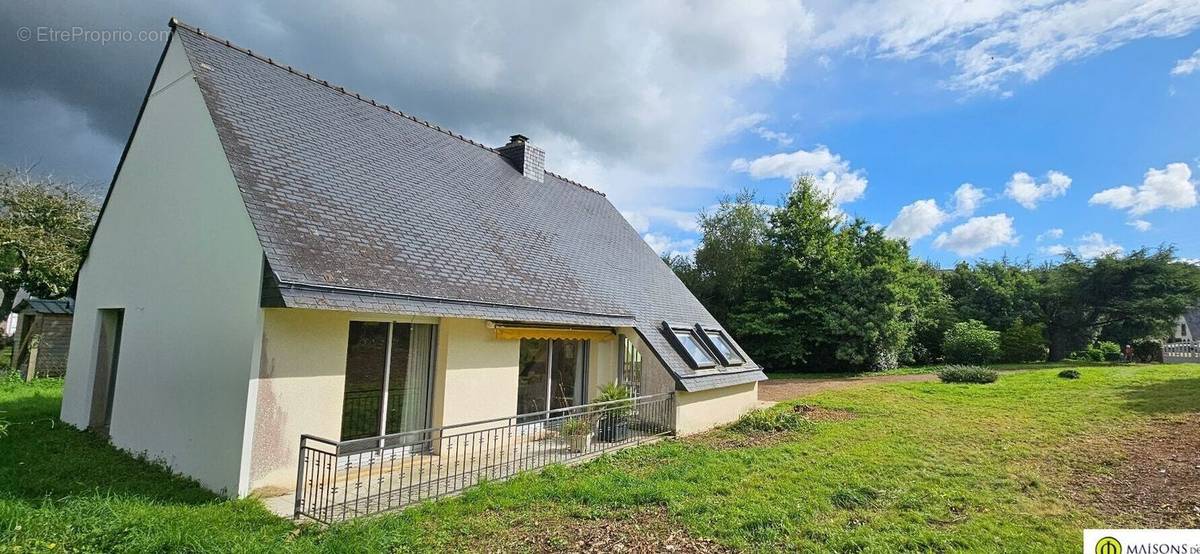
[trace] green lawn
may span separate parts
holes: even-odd
[[[920,366],[904,366],[882,371],[864,372],[814,372],[792,371],[770,371],[766,374],[772,379],[832,379],[857,377],[926,374],[938,372],[946,364],[936,364]],[[1125,365],[1117,362],[1093,362],[1073,360],[1063,360],[1056,362],[1028,363],[999,363],[987,364],[989,368],[1008,371],[1014,370],[1060,368],[1105,367]]]
[[[1110,460],[1083,450],[1082,440],[1127,433],[1156,418],[1177,418],[1200,411],[1200,365],[1142,366],[1083,368],[1081,380],[1057,379],[1057,369],[1007,373],[992,385],[950,385],[933,382],[896,383],[828,391],[803,399],[804,403],[853,411],[856,419],[821,422],[782,441],[757,447],[717,448],[718,440],[671,440],[606,457],[576,468],[557,468],[476,489],[462,497],[326,529],[294,525],[271,515],[254,500],[224,501],[149,464],[124,457],[88,434],[68,429],[55,420],[61,390],[59,381],[0,381],[0,418],[11,421],[7,437],[0,439],[0,552],[8,545],[30,550],[137,551],[264,551],[495,550],[515,535],[541,533],[588,519],[598,524],[651,507],[663,507],[674,524],[693,534],[746,550],[867,551],[1078,551],[1084,527],[1120,526],[1121,521],[1102,521],[1090,509],[1071,503],[1062,490],[1070,471],[1105,471]]]

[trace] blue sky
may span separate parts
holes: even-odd
[[[1193,239],[1200,161],[1200,2],[1193,0],[679,0],[576,3],[451,1],[419,4],[388,0],[342,0],[335,18],[320,0],[193,0],[77,2],[46,0],[0,3],[0,112],[0,163],[37,168],[103,190],[111,177],[164,41],[167,19],[171,16],[335,83],[488,144],[500,146],[514,133],[526,134],[547,151],[547,168],[602,190],[659,252],[689,253],[696,245],[695,215],[725,195],[750,186],[767,202],[777,201],[799,173],[815,174],[840,208],[911,241],[914,255],[946,266],[962,259],[1009,257],[1050,261],[1068,247],[1084,255],[1174,243],[1183,257],[1200,258],[1200,242]],[[43,30],[75,29],[122,31],[134,39],[106,42],[29,40]]]
[[[845,211],[883,226],[891,223],[904,205],[931,198],[946,212],[957,187],[969,182],[987,195],[971,216],[1009,215],[1014,232],[1011,242],[959,253],[933,245],[938,235],[970,220],[970,216],[951,216],[931,234],[912,240],[913,255],[947,265],[961,259],[1009,257],[1037,262],[1056,259],[1061,245],[1091,254],[1097,245],[1130,250],[1144,245],[1175,244],[1183,257],[1200,258],[1196,208],[1162,208],[1136,216],[1104,204],[1088,204],[1093,194],[1122,185],[1140,186],[1148,169],[1163,169],[1173,162],[1189,165],[1193,189],[1200,167],[1200,72],[1172,76],[1174,66],[1200,49],[1200,33],[1190,33],[1177,38],[1144,40],[1061,66],[1036,81],[1011,83],[1010,94],[989,92],[967,93],[947,89],[944,84],[952,68],[916,60],[884,60],[851,55],[830,57],[822,64],[793,67],[781,81],[760,86],[767,117],[759,126],[787,136],[785,145],[750,130],[716,151],[717,158],[751,160],[767,155],[826,147],[869,181],[862,198],[842,205]],[[1025,172],[1040,184],[1052,170],[1071,178],[1064,195],[1039,200],[1031,210],[1005,194],[1006,186],[1016,172]],[[772,203],[788,191],[788,178],[758,179],[730,170],[722,187],[728,192],[747,186]],[[649,229],[678,241],[681,252],[695,235],[666,224]],[[1142,232],[1130,224],[1136,220],[1149,222],[1150,228]]]

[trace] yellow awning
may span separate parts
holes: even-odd
[[[537,339],[584,340],[605,341],[613,339],[616,335],[611,331],[600,329],[588,329],[543,327],[497,326],[494,329],[496,339],[504,340]]]

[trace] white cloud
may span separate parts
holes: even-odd
[[[816,44],[827,47],[854,46],[880,56],[903,59],[925,57],[954,64],[955,74],[944,83],[950,88],[970,93],[989,92],[1004,94],[1015,81],[1035,81],[1061,64],[1109,51],[1140,38],[1181,36],[1200,25],[1200,2],[1189,0],[1092,0],[1058,1],[986,0],[966,2],[959,0],[926,0],[918,2],[896,2],[877,0],[854,4],[829,18],[830,23],[820,31]]]
[[[1106,239],[1101,233],[1096,232],[1082,235],[1072,247],[1061,244],[1048,245],[1038,249],[1039,253],[1049,256],[1060,256],[1072,252],[1085,259],[1090,259],[1103,256],[1120,254],[1124,250],[1122,246]]]
[[[912,203],[901,208],[897,216],[885,230],[886,235],[893,238],[902,238],[912,242],[929,235],[951,216],[939,208],[936,201],[932,199],[924,199]]]
[[[652,206],[634,210],[625,210],[621,212],[634,228],[642,233],[646,233],[654,222],[665,223],[679,230],[690,232],[699,232],[699,227],[697,213],[693,212],[668,208]]]
[[[1023,171],[1015,173],[1006,185],[1005,194],[1027,209],[1036,209],[1039,202],[1065,195],[1071,184],[1072,180],[1069,176],[1057,171],[1051,170],[1046,175],[1046,180],[1038,184],[1033,177]]]
[[[674,255],[691,256],[694,252],[697,246],[696,240],[687,238],[679,239],[660,234],[648,233],[643,235],[644,241],[659,255],[667,254]]]
[[[732,135],[754,128],[765,122],[769,119],[769,115],[764,113],[756,112],[735,117],[726,124],[725,133]]]
[[[622,214],[627,221],[634,229],[640,233],[644,233],[648,231],[650,226],[650,218],[643,213],[635,211],[621,211]]]
[[[1038,252],[1047,256],[1061,256],[1066,254],[1071,250],[1068,246],[1060,244],[1055,244],[1037,248]]]
[[[1060,228],[1052,228],[1040,234],[1036,238],[1036,242],[1041,242],[1045,240],[1056,240],[1061,238],[1064,234],[1064,230]]]
[[[970,183],[963,183],[955,190],[951,204],[954,216],[963,217],[970,217],[986,199],[985,190],[976,187]]]
[[[1093,258],[1111,254],[1117,254],[1123,251],[1123,247],[1104,238],[1102,234],[1097,232],[1083,235],[1078,242],[1075,250],[1082,258]]]
[[[934,242],[935,247],[951,251],[961,256],[969,256],[997,246],[1016,245],[1019,239],[1016,234],[1013,225],[1013,218],[1005,214],[1001,213],[992,216],[974,217],[950,230],[939,235]]]
[[[1171,75],[1188,75],[1200,69],[1200,49],[1198,49],[1189,57],[1184,59],[1178,60],[1176,64],[1171,71]]]
[[[888,236],[895,238],[904,238],[911,243],[932,233],[940,226],[952,220],[971,216],[986,199],[985,191],[969,183],[963,183],[954,192],[949,202],[949,211],[942,209],[934,199],[918,200],[901,208],[896,217],[885,231]]]
[[[772,141],[782,147],[790,145],[794,140],[791,136],[784,132],[774,131],[765,127],[760,126],[753,129],[754,133],[765,140]]]
[[[1118,209],[1127,210],[1132,216],[1138,216],[1160,209],[1177,210],[1196,206],[1198,199],[1196,184],[1191,181],[1191,170],[1186,163],[1172,163],[1162,170],[1151,168],[1145,174],[1142,184],[1136,188],[1126,185],[1104,190],[1093,195],[1089,200],[1090,205],[1106,205]]]
[[[731,165],[731,170],[747,173],[754,179],[783,178],[791,179],[804,175],[811,175],[819,189],[830,195],[835,205],[854,201],[862,197],[869,183],[860,169],[852,169],[848,161],[833,153],[825,145],[819,145],[812,150],[801,150],[764,156],[749,161],[743,158],[735,159]]]
[[[1145,220],[1138,219],[1127,222],[1127,224],[1133,227],[1140,232],[1144,232],[1148,231],[1152,228],[1152,224],[1150,222]]]

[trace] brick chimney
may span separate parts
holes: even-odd
[[[545,155],[544,151],[530,144],[528,138],[523,135],[517,134],[510,137],[510,142],[497,150],[505,159],[526,177],[539,182],[544,182],[544,167]]]

